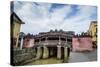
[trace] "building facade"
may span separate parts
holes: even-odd
[[[39,45],[40,44],[44,45],[53,46],[57,45],[62,44],[62,46],[66,44],[66,42],[71,44],[72,42],[72,38],[74,34],[74,32],[72,31],[68,31],[66,32],[62,30],[56,31],[58,30],[53,31],[53,30],[48,31],[50,32],[42,32],[37,35],[34,35],[35,43],[35,45]]]
[[[33,35],[26,35],[24,38],[23,44],[23,48],[27,48],[34,47],[35,46],[34,42],[34,38]]]
[[[85,35],[78,35],[80,36],[76,35],[72,38],[72,51],[92,51],[93,50],[92,46],[93,48],[92,40],[91,36]]]
[[[95,48],[97,45],[97,21],[92,21],[90,24],[88,32],[89,35],[92,36],[92,40]]]
[[[20,32],[21,24],[24,24],[24,22],[22,22],[22,20],[16,15],[17,14],[13,12],[11,15],[11,38],[13,43],[12,46],[17,48],[18,46],[19,33]]]

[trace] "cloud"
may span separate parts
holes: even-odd
[[[96,13],[97,15],[97,8],[94,6],[73,5],[63,5],[55,4],[55,5],[51,3],[42,3],[26,2],[21,2],[17,1],[15,4],[14,8],[15,7],[14,11],[18,14],[18,15],[25,23],[26,24],[22,25],[21,30],[22,31],[26,33],[30,33],[37,34],[40,32],[46,32],[50,30],[51,29],[62,29],[66,31],[75,31],[77,33],[83,32],[88,30],[90,22],[93,20],[97,20]]]

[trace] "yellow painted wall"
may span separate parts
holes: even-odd
[[[97,37],[96,36],[97,32],[96,27],[97,29],[97,23],[92,23],[90,26],[88,33],[89,31],[89,33],[92,37],[92,41],[97,41]]]
[[[16,39],[17,37],[16,46],[14,47],[18,47],[18,43],[20,30],[21,24],[20,24],[17,22],[15,22],[14,25],[14,33],[13,34]]]
[[[13,28],[13,37],[17,39],[16,42],[15,46],[14,44],[13,47],[17,48],[18,46],[19,35],[21,26],[20,21],[19,21],[15,19],[14,18],[13,25],[14,25]]]
[[[19,35],[21,24],[20,24],[16,22],[14,22],[13,34],[13,35],[16,39]]]

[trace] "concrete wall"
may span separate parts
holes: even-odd
[[[19,49],[15,49],[13,52],[13,65],[20,65],[31,61],[35,58],[36,52],[37,51],[33,48],[26,48],[21,50]]]

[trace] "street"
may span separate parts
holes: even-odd
[[[70,54],[69,63],[78,62],[84,62],[93,61],[97,61],[97,50],[96,49],[91,52],[83,52],[85,53],[79,52],[71,52]]]

